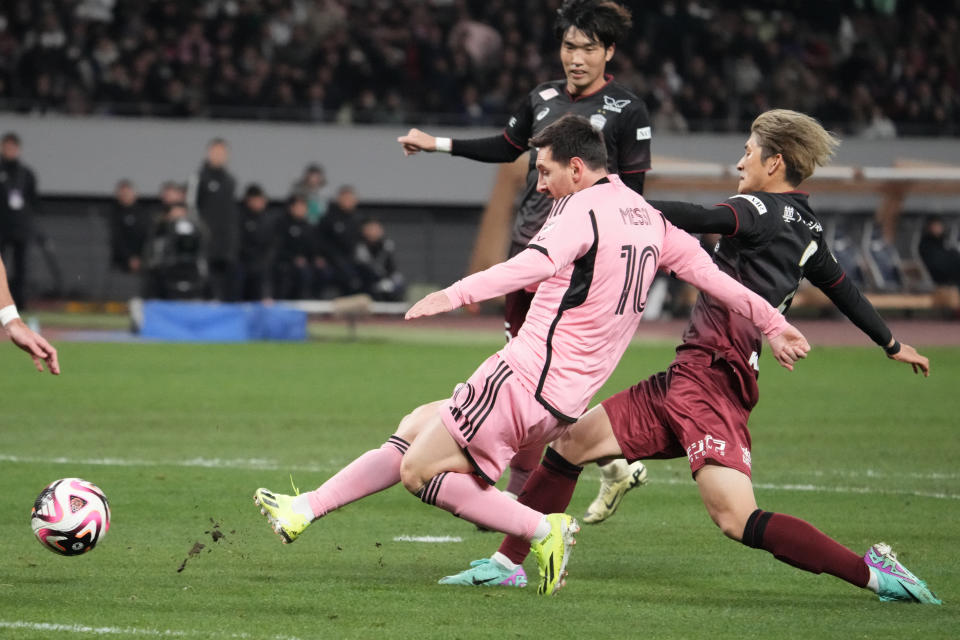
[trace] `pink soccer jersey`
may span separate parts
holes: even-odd
[[[616,175],[609,175],[593,186],[557,200],[541,230],[528,244],[528,248],[512,259],[456,282],[444,291],[457,306],[498,296],[540,282],[520,333],[501,350],[502,357],[534,393],[537,400],[557,418],[572,422],[583,412],[594,393],[609,377],[636,331],[654,275],[662,267],[721,300],[739,314],[751,319],[768,337],[778,334],[787,325],[782,315],[761,298],[719,271],[694,238],[670,224],[638,194],[625,186]]]

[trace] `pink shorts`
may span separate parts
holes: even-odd
[[[557,419],[535,399],[532,392],[526,388],[499,354],[494,354],[479,367],[466,383],[457,386],[453,396],[440,410],[441,418],[450,434],[461,447],[481,478],[491,484],[495,484],[516,452],[524,445],[545,444],[555,439],[570,425]]]
[[[740,386],[734,370],[723,360],[711,362],[708,355],[703,361],[689,360],[674,362],[667,371],[659,373],[605,400],[602,404],[610,420],[614,434],[626,458],[631,461],[639,459],[687,457],[693,475],[709,461],[751,475],[751,440],[747,425],[750,411],[746,408],[737,391]]]

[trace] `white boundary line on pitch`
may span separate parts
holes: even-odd
[[[189,637],[193,636],[236,639],[243,640],[258,638],[268,638],[272,640],[301,640],[294,636],[275,635],[269,636],[254,636],[244,633],[223,633],[204,631],[196,631],[164,630],[144,628],[100,626],[95,627],[79,624],[67,624],[40,622],[18,621],[8,621],[0,620],[0,629],[23,629],[35,631],[97,635],[141,636],[156,637]]]
[[[243,458],[229,459],[196,457],[191,459],[170,461],[158,461],[138,459],[108,458],[97,458],[37,457],[0,454],[0,462],[131,467],[164,466],[246,470],[283,471],[326,473],[340,469],[340,463],[332,461],[321,465],[282,465],[273,460],[261,458]],[[931,491],[921,491],[806,484],[753,483],[754,488],[762,489],[813,492],[895,495],[902,495],[938,499],[960,500],[960,494]],[[934,480],[950,479],[959,475],[936,472],[929,474],[910,473],[902,474],[887,474],[869,470],[863,472],[844,472],[845,477],[852,479],[894,479],[903,477]],[[691,479],[665,478],[653,478],[650,483],[675,485],[692,484]],[[828,475],[818,471],[812,474],[821,477]]]
[[[412,542],[435,543],[457,543],[462,542],[462,538],[458,536],[418,536],[402,535],[393,537],[393,542]]]

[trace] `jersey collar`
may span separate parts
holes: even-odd
[[[612,74],[604,74],[605,83],[595,91],[587,94],[583,94],[576,96],[571,95],[566,87],[566,83],[564,80],[564,91],[573,103],[595,95],[606,89],[608,85],[612,82],[614,78]]]

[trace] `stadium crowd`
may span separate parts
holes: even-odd
[[[0,110],[169,117],[258,118],[311,121],[500,125],[531,86],[561,75],[551,25],[559,0],[529,0],[521,4],[499,0],[206,0],[195,2],[175,0],[9,0],[0,7]],[[960,135],[960,2],[879,2],[847,0],[806,2],[801,13],[776,0],[735,4],[702,1],[650,3],[634,10],[634,33],[609,66],[619,80],[646,99],[657,131],[744,130],[755,115],[775,105],[809,112],[840,134],[885,137],[900,135]]]

